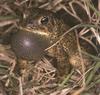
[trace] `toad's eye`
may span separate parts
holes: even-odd
[[[49,20],[49,17],[45,16],[41,18],[41,24],[45,25],[48,24]]]

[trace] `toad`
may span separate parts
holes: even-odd
[[[71,69],[71,66],[81,70],[81,57],[79,53],[77,42],[77,39],[74,31],[71,31],[67,33],[66,34],[60,41],[59,40],[62,36],[69,28],[64,22],[62,19],[57,16],[57,14],[47,10],[36,8],[32,9],[32,8],[25,11],[26,14],[19,24],[19,27],[16,32],[12,34],[10,38],[11,38],[10,41],[11,48],[17,57],[18,59],[30,61],[33,60],[37,60],[41,59],[42,56],[47,55],[55,58],[57,61],[56,67],[58,71],[61,76],[68,73]],[[96,53],[93,47],[86,42],[81,40],[79,42],[82,50],[91,54],[95,54]],[[83,54],[82,53],[83,62],[85,66],[86,67],[94,61],[90,58],[90,57]],[[59,41],[56,45],[55,43],[58,41]]]

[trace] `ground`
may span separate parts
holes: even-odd
[[[19,19],[16,19],[15,14],[18,13],[16,9],[16,7],[20,10],[22,10],[32,6],[33,7],[43,8],[47,10],[50,10],[57,13],[65,22],[67,24],[71,27],[68,31],[75,30],[79,32],[79,37],[80,37],[86,40],[91,44],[92,44],[94,48],[98,51],[98,55],[97,56],[89,55],[95,61],[94,64],[89,66],[87,71],[84,71],[84,67],[82,73],[76,69],[74,68],[72,69],[70,73],[58,81],[56,75],[56,69],[51,63],[53,59],[54,58],[47,58],[45,57],[35,63],[33,62],[27,62],[30,64],[24,63],[27,65],[23,66],[22,64],[18,67],[22,67],[20,69],[15,67],[19,64],[18,63],[15,56],[11,50],[9,50],[9,45],[6,45],[0,44],[0,79],[2,87],[0,89],[1,95],[99,95],[100,93],[100,59],[99,57],[100,33],[99,34],[100,29],[99,24],[100,26],[99,2],[96,1],[98,0],[1,0],[0,3],[0,38],[3,33],[6,33],[10,31],[16,26],[16,24]]]

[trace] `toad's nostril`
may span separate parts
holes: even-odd
[[[28,28],[32,28],[33,26],[33,24],[27,24],[26,28],[27,27]]]

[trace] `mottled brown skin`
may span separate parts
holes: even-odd
[[[57,59],[57,63],[56,67],[58,71],[61,76],[68,73],[71,68],[69,67],[72,65],[76,67],[77,68],[81,68],[81,62],[78,50],[76,37],[74,31],[72,31],[66,34],[65,36],[58,44],[51,48],[46,51],[44,50],[47,48],[54,44],[54,43],[60,39],[61,35],[67,31],[69,29],[67,25],[66,26],[62,20],[58,18],[56,14],[51,12],[52,11],[48,11],[41,9],[35,8],[37,9],[30,9],[25,11],[26,15],[23,19],[19,25],[20,27],[19,32],[18,32],[12,36],[11,45],[13,51],[14,51],[18,58],[26,60],[34,60],[41,59],[39,58],[43,56],[44,52],[45,53],[50,56],[54,57]],[[88,44],[86,42],[82,42],[81,45],[82,50],[87,51],[92,54],[95,53],[91,51],[93,51],[93,49],[90,45],[89,48],[85,48],[85,46],[83,46]],[[92,60],[88,57],[84,55],[83,54],[83,59],[85,64],[93,63],[92,62]],[[25,39],[30,39],[31,44],[28,48],[25,46],[25,42],[23,45],[23,40]],[[35,42],[35,46],[33,45]],[[87,66],[86,64],[85,66]]]

